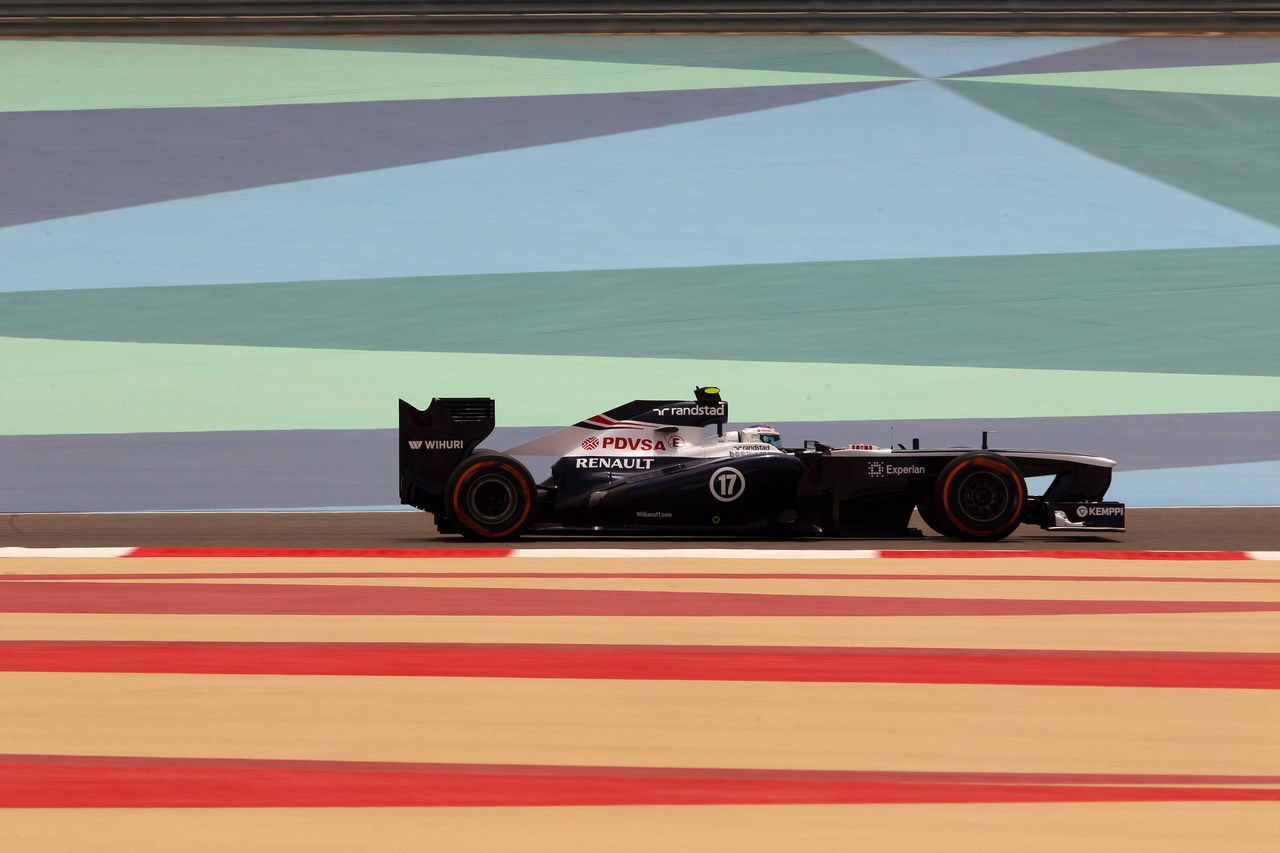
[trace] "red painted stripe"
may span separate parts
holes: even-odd
[[[1138,601],[970,599],[638,591],[493,588],[377,587],[320,585],[115,583],[36,581],[4,584],[0,612],[353,615],[450,615],[849,616],[1034,615],[1094,614],[1280,612],[1280,602],[1220,601]]]
[[[886,573],[741,572],[737,573],[715,572],[476,572],[388,571],[366,572],[342,571],[294,571],[290,572],[122,572],[60,573],[55,576],[41,573],[0,575],[0,581],[151,580],[323,579],[328,578],[391,579],[399,578],[542,579],[608,579],[775,580],[926,581],[1151,583],[1280,584],[1280,578],[1255,578],[1216,576],[1040,575]]]
[[[1118,786],[1108,785],[950,784],[945,783],[701,777],[674,770],[670,776],[546,775],[470,772],[315,770],[158,765],[55,764],[10,762],[0,764],[0,806],[15,808],[208,808],[231,807],[415,807],[705,804],[952,803],[1198,801],[1278,801],[1280,790],[1268,788]]]
[[[0,671],[105,672],[534,678],[977,684],[1259,689],[1280,689],[1280,654],[1156,654],[887,649],[594,646],[233,643],[121,643],[0,641]]]
[[[135,549],[126,556],[130,558],[172,558],[195,557],[228,558],[253,557],[316,558],[410,558],[414,559],[433,558],[502,558],[510,556],[512,548],[449,548],[427,549],[366,548],[358,549],[326,548],[235,548],[145,547]]]

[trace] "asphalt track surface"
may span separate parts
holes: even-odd
[[[8,514],[0,522],[0,547],[200,547],[370,549],[446,549],[472,545],[459,537],[439,535],[428,515],[419,512],[273,513]],[[651,536],[528,536],[518,542],[517,548],[625,548],[718,547],[845,549],[970,549],[1126,551],[1131,550],[1172,551],[1280,550],[1280,507],[1192,508],[1129,508],[1126,532],[1089,535],[1053,534],[1025,525],[1010,538],[995,544],[962,542],[937,536],[916,520],[921,536],[886,539],[659,538]]]

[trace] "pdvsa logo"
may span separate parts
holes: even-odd
[[[667,443],[660,439],[640,438],[625,436],[606,436],[600,439],[593,436],[584,440],[581,445],[582,449],[590,451],[599,448],[605,450],[659,452],[664,452],[668,450]],[[676,446],[673,441],[672,446]]]

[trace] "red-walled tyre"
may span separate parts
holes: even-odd
[[[536,488],[532,476],[522,464],[511,457],[492,453],[482,453],[468,457],[458,464],[446,484],[445,501],[447,516],[466,539],[496,541],[518,538],[530,521],[536,497]]]
[[[934,531],[944,537],[956,537],[957,533],[942,514],[931,494],[921,498],[917,504],[917,510],[925,524]]]
[[[987,451],[977,451],[957,458],[944,467],[935,484],[930,509],[950,531],[949,535],[971,541],[997,541],[1010,535],[1021,523],[1025,508],[1027,493],[1024,479],[1014,464],[1005,457]]]

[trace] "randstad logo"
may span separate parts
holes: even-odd
[[[654,410],[658,416],[724,416],[727,412],[727,405],[724,401],[713,405],[694,405],[659,407]]]

